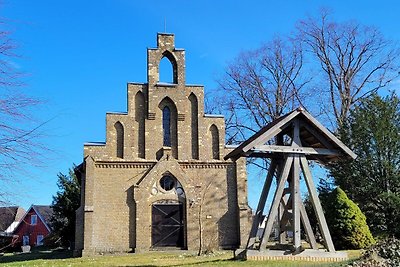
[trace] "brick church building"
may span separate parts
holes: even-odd
[[[202,239],[204,247],[223,248],[238,248],[247,241],[251,212],[247,202],[246,167],[244,159],[236,162],[222,160],[230,150],[225,146],[225,124],[223,116],[204,114],[204,88],[200,85],[186,85],[185,80],[185,50],[175,48],[173,34],[158,33],[157,38],[157,48],[148,48],[147,53],[147,83],[127,83],[128,111],[124,113],[106,113],[106,143],[85,143],[84,148],[84,162],[76,168],[76,172],[81,181],[81,205],[77,212],[75,253],[80,256],[106,252],[146,251],[154,249],[162,250],[168,248],[197,250]],[[162,58],[167,58],[172,66],[173,83],[159,83],[159,65]]]

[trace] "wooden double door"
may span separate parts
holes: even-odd
[[[156,248],[159,247],[169,247],[184,248],[185,242],[185,234],[184,207],[182,203],[158,203],[152,205],[152,247]]]

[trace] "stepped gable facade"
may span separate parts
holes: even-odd
[[[88,143],[84,145],[84,162],[76,168],[76,172],[81,181],[81,205],[77,212],[75,253],[80,256],[108,252],[141,251],[170,248],[194,250],[199,248],[201,239],[204,247],[235,248],[245,245],[249,230],[251,211],[247,204],[247,181],[245,160],[240,159],[235,162],[222,159],[230,151],[225,145],[225,124],[223,116],[204,114],[204,88],[200,85],[186,85],[185,80],[185,50],[175,48],[173,34],[158,33],[157,38],[157,48],[148,48],[147,53],[147,83],[127,83],[128,111],[124,113],[106,113],[106,143]],[[162,58],[168,58],[172,67],[173,83],[160,83],[159,78],[159,65]]]

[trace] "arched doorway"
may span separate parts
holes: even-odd
[[[168,247],[185,248],[185,224],[184,207],[183,203],[178,201],[164,200],[152,204],[152,248],[163,247]]]
[[[162,175],[160,180],[156,183],[152,190],[152,194],[159,199],[152,203],[151,210],[152,215],[151,240],[151,247],[156,248],[171,247],[183,249],[186,248],[186,196],[183,188],[179,181],[173,175],[167,172]]]

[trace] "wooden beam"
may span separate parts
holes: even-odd
[[[271,233],[274,221],[277,215],[279,205],[285,186],[285,184],[289,175],[290,170],[293,160],[294,159],[290,156],[286,158],[284,165],[283,170],[280,174],[279,182],[277,186],[271,207],[269,211],[268,218],[264,230],[261,241],[260,249],[265,249],[270,235]]]
[[[280,200],[280,202],[278,212],[278,227],[279,243],[281,244],[285,244],[286,242],[286,231],[283,230],[283,227],[281,223],[283,218],[285,214],[287,201],[288,201],[288,197],[287,194],[290,194],[290,189],[289,192],[285,192],[289,188],[285,188],[283,192],[283,194]],[[276,136],[276,145],[284,145],[284,138],[283,133],[285,131],[283,131]],[[281,155],[274,153],[273,154],[281,156]]]
[[[282,159],[282,154],[272,153],[262,153],[251,151],[250,151],[244,155],[245,157],[262,158],[278,159]],[[236,158],[231,158],[234,159]]]
[[[286,242],[286,232],[283,228],[283,225],[281,224],[282,220],[285,215],[287,200],[288,202],[288,198],[287,194],[290,194],[290,191],[287,193],[284,192],[289,188],[285,188],[283,192],[283,194],[280,200],[280,202],[278,210],[278,222],[277,226],[278,234],[278,239],[280,244],[285,244]],[[276,145],[284,145],[284,134],[283,132],[287,130],[290,127],[288,127],[280,133],[275,137]],[[276,153],[272,153],[279,156],[283,156],[281,155]]]
[[[275,160],[272,160],[270,164],[270,165],[266,179],[262,190],[257,208],[253,220],[252,226],[248,240],[246,248],[253,248],[256,240],[256,236],[257,234],[258,228],[262,220],[263,210],[264,212],[265,205],[272,182],[274,174],[276,169],[277,163]]]
[[[289,125],[290,121],[294,118],[300,113],[298,110],[294,110],[285,117],[263,133],[262,132],[259,136],[255,136],[254,140],[250,140],[253,138],[251,137],[249,138],[250,142],[243,147],[242,152],[246,152],[254,147],[265,143],[277,135]]]
[[[293,213],[288,210],[290,209],[287,204],[286,206],[283,206],[284,210],[283,211],[282,217],[279,223],[279,225],[286,225],[290,220],[290,219],[293,215]],[[290,196],[287,202],[289,205],[289,203],[293,201],[292,200],[291,196]]]
[[[339,153],[333,155],[341,156],[346,155],[354,159],[358,156],[353,152],[336,137],[327,129],[306,111],[297,109],[286,115],[280,119],[269,124],[251,137],[225,156],[224,159],[226,160],[230,158],[234,160],[246,155],[246,153],[254,148],[262,145],[274,137],[290,129],[288,127],[294,119],[300,119],[301,116],[297,116],[301,113],[304,118],[301,118],[308,131],[314,135],[319,141],[323,142],[327,149],[331,146],[338,149]],[[319,154],[324,155],[325,151]]]
[[[312,155],[334,155],[339,156],[341,155],[339,151],[338,150],[322,148],[302,147],[285,146],[273,145],[260,145],[262,146],[257,146],[252,149],[251,152],[254,153],[277,153],[275,152],[282,153],[299,154]]]
[[[325,242],[326,247],[329,252],[334,252],[335,250],[327,224],[324,216],[322,207],[318,197],[316,188],[314,184],[307,160],[305,156],[301,156],[300,159],[301,165],[305,179],[306,183],[311,199],[320,227],[321,232]]]
[[[285,200],[287,197],[288,196],[283,196],[281,199],[279,206],[278,215],[278,227],[279,239],[279,243],[282,244],[286,243],[286,235],[284,229],[283,231],[283,226],[282,221],[284,218],[286,210]]]
[[[318,249],[317,243],[311,225],[305,208],[302,202],[300,204],[300,210],[301,220],[304,227],[304,229],[311,245],[312,249]]]
[[[319,122],[306,111],[304,109],[301,113],[316,127],[325,135],[339,147],[349,156],[353,159],[354,159],[358,156],[356,154],[345,145],[333,134],[327,129]]]
[[[332,149],[333,147],[331,143],[329,142],[325,136],[318,132],[315,128],[311,127],[306,123],[301,123],[301,127],[303,127],[316,139],[324,146],[329,149]]]
[[[288,222],[291,216],[291,212],[289,212],[289,209],[291,205],[291,199],[290,195],[291,193],[291,189],[289,188],[285,188],[283,192],[282,199],[281,197],[279,208],[278,222],[279,232],[279,243],[281,244],[285,244],[287,243],[286,236],[287,229],[286,225]]]

